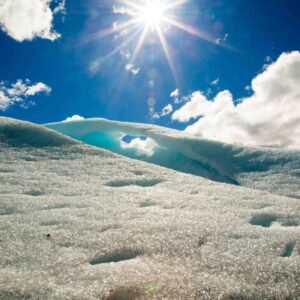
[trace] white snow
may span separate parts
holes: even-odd
[[[63,136],[44,127],[10,119],[0,117],[0,298],[7,299],[27,298],[40,299],[298,299],[300,295],[300,201],[296,199],[299,176],[299,152],[241,148],[192,138],[174,131],[143,125],[115,123],[103,120],[91,121],[87,120],[55,125],[57,129],[83,137],[93,132],[99,138],[99,128],[108,145],[114,135],[120,138],[120,133],[151,138],[162,148],[166,147],[167,151],[178,149],[187,158],[199,159],[225,174],[262,191],[215,181],[117,155],[109,151],[89,146]],[[289,189],[292,197],[274,195],[280,193],[287,194]],[[255,185],[255,179],[265,182]]]

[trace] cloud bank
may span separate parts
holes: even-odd
[[[251,86],[253,93],[250,97],[242,99],[238,105],[234,105],[232,94],[228,91],[220,92],[211,102],[199,91],[194,93],[190,96],[190,100],[172,115],[173,120],[183,122],[187,122],[194,118],[202,117],[192,125],[187,127],[185,131],[192,134],[200,136],[204,138],[213,139],[229,143],[242,144],[252,146],[274,146],[281,147],[300,148],[300,51],[296,51],[289,53],[284,53],[279,57],[277,61],[264,68],[263,72],[253,79]]]
[[[33,101],[27,102],[28,98],[36,95],[43,92],[43,93],[50,94],[51,92],[51,88],[45,84],[40,82],[32,85],[29,79],[24,81],[19,79],[13,84],[9,88],[4,82],[0,82],[0,110],[3,111],[7,110],[8,108],[17,103],[21,106],[25,108],[29,105],[34,103]]]
[[[32,40],[36,38],[48,39],[52,41],[60,37],[60,34],[53,30],[53,15],[60,12],[65,13],[65,0],[60,2],[56,1],[58,4],[52,11],[50,7],[51,0],[0,0],[0,25],[2,30],[15,40],[21,42],[25,40]]]

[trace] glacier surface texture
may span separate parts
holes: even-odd
[[[51,124],[47,127],[0,117],[0,299],[210,299],[300,299],[300,247],[299,152],[279,149],[251,149],[198,139],[176,131],[153,126],[113,122],[101,119]]]

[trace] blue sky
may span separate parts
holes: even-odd
[[[52,90],[37,93],[27,101],[34,101],[34,105],[12,105],[1,111],[0,115],[41,123],[60,121],[76,114],[86,118],[95,117],[102,117],[115,120],[157,124],[183,130],[189,123],[178,122],[169,117],[153,118],[153,113],[160,113],[166,105],[171,104],[175,112],[182,104],[175,104],[169,95],[178,87],[181,96],[186,96],[196,91],[200,91],[212,100],[220,91],[229,90],[236,101],[251,94],[246,88],[257,74],[263,70],[263,65],[275,62],[283,52],[299,50],[300,44],[300,20],[299,16],[300,2],[296,0],[274,0],[270,1],[252,0],[190,0],[172,10],[172,15],[180,22],[203,32],[209,37],[210,42],[171,25],[165,35],[177,75],[175,81],[156,31],[149,32],[142,48],[132,67],[138,74],[133,74],[132,70],[126,70],[127,59],[126,53],[132,53],[143,28],[142,25],[127,35],[117,32],[104,36],[96,33],[102,32],[113,25],[130,19],[127,14],[114,12],[115,7],[125,7],[117,1],[94,0],[76,1],[66,0],[65,8],[53,14],[52,31],[61,34],[60,38],[38,37],[19,41],[10,33],[0,12],[0,21],[3,29],[0,34],[1,44],[0,66],[2,83],[8,88],[18,80],[31,80],[28,84],[43,83]],[[137,35],[126,47],[122,47],[113,55],[106,57],[122,44],[126,38],[133,36]],[[53,1],[49,4],[52,12],[63,2]],[[152,114],[149,114],[149,97],[154,99]]]

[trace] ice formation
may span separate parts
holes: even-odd
[[[202,139],[177,131],[152,125],[138,124],[111,121],[103,119],[90,119],[74,122],[65,122],[46,125],[47,127],[88,144],[109,150],[125,156],[156,164],[179,171],[211,179],[217,181],[246,186],[267,191],[278,194],[293,197],[300,198],[300,152],[269,148],[246,148]],[[121,139],[128,136],[136,137],[129,141],[125,142]],[[147,138],[144,140],[140,137]]]
[[[84,144],[41,126],[5,118],[0,119],[0,299],[9,299],[224,299],[300,299],[300,201],[296,199],[299,174],[299,152],[242,148],[200,140],[173,131],[151,126],[114,123],[107,121],[83,121],[62,125],[48,125],[73,137],[101,141],[98,145],[123,154],[128,151],[133,158],[155,156],[158,149],[166,148],[166,153],[179,152],[188,160],[199,160],[199,164],[210,165],[202,168],[210,174],[212,167],[218,173],[217,180],[229,176],[240,184],[244,181],[248,185],[265,191],[209,180],[201,176],[196,176],[121,156],[111,152]],[[120,134],[150,138],[157,144],[125,140],[129,145],[120,149]],[[275,195],[281,193],[286,195],[290,193],[292,197]],[[259,181],[256,187],[255,178]]]

